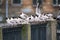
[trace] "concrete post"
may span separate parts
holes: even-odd
[[[2,35],[2,28],[0,26],[0,40],[3,40]]]
[[[46,40],[51,40],[51,30],[50,25],[51,27],[51,22],[48,22],[46,29]]]
[[[47,33],[46,31],[47,35],[46,37],[48,37],[45,39],[50,40],[56,40],[56,25],[57,23],[55,19],[54,21],[52,21],[48,22],[47,27],[47,31],[46,29]]]
[[[31,40],[31,29],[30,24],[25,24],[21,27],[23,27],[22,30],[22,40]]]
[[[52,40],[56,40],[56,31],[57,21],[55,20],[53,21],[51,21],[51,33],[52,37],[51,35],[52,39]]]

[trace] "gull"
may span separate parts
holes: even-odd
[[[56,17],[60,19],[60,15],[59,15]]]
[[[60,15],[58,15],[57,18],[57,20],[60,20]]]
[[[8,23],[10,23],[10,19],[9,18],[5,21]]]
[[[39,7],[38,9],[39,3],[37,3],[36,10],[36,16],[37,14],[40,18],[41,15],[41,11]]]
[[[11,18],[10,21],[11,19],[11,21],[15,19]]]
[[[15,19],[11,18],[10,21],[10,23],[14,24],[12,25],[17,25],[17,20],[16,22],[17,18],[13,18]]]
[[[45,21],[45,18],[44,17],[40,17],[40,21]]]
[[[48,16],[44,15],[46,16],[42,16],[46,19],[48,19]]]
[[[11,19],[8,18],[6,21],[7,21],[7,24],[13,25],[13,21],[11,24]]]
[[[39,3],[37,3],[36,9],[36,13],[38,16],[39,12],[38,7]]]
[[[54,15],[51,14],[46,14],[46,16],[48,16],[47,22],[48,21],[53,20],[52,16]]]
[[[18,24],[22,24],[26,22],[27,23],[25,19],[18,18],[16,19],[15,19]]]
[[[45,20],[49,18],[47,17],[49,16],[43,15],[39,18],[43,21],[47,21]]]
[[[25,20],[21,23],[24,24],[29,24],[29,22]]]
[[[41,15],[41,11],[39,7],[39,12]]]
[[[40,21],[39,17],[35,16],[35,21]]]
[[[28,16],[22,12],[22,14],[20,16],[21,18],[26,19]]]
[[[38,15],[38,17],[41,17],[41,13],[40,10],[36,11],[36,15]],[[37,9],[36,9],[37,10]],[[39,11],[39,12],[38,12]]]
[[[22,24],[23,19],[19,18],[16,20],[18,24]]]
[[[32,17],[28,17],[27,16],[26,21],[30,22],[29,21],[31,18]]]
[[[53,15],[51,14],[46,14],[47,16],[51,18]]]
[[[14,18],[14,20],[13,21],[15,22],[15,26],[17,24],[20,24],[20,18]]]
[[[34,17],[31,15],[30,19],[29,17],[29,22],[33,22],[34,21]]]
[[[41,15],[41,13],[40,9],[36,8],[36,15],[39,15],[37,16]]]
[[[8,22],[9,21],[9,17],[6,21]]]

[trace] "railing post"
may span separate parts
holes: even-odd
[[[46,31],[46,40],[51,40],[51,30],[50,25],[51,27],[51,23],[50,20],[47,24]]]
[[[0,40],[3,40],[2,36],[3,38],[2,33],[2,27],[0,27]]]
[[[46,29],[47,33],[46,31],[47,35],[46,37],[48,37],[45,39],[50,40],[56,40],[56,29],[57,21],[55,20],[51,21],[49,21],[47,25],[47,31]]]
[[[56,20],[52,21],[51,22],[51,33],[52,37],[51,35],[52,39],[52,40],[56,40],[56,34],[57,22]]]
[[[31,40],[31,29],[30,24],[25,24],[21,27],[23,27],[22,30],[22,40]]]

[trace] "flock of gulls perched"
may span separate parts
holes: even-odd
[[[19,16],[21,17],[15,18],[13,17],[9,19],[9,18],[6,20],[8,24],[12,25],[23,24],[29,24],[31,22],[37,22],[48,21],[53,20],[52,16],[54,15],[50,14],[42,14],[36,13],[36,16],[30,15],[32,16],[29,16],[25,14],[22,12],[23,13]]]
[[[23,24],[28,24],[32,22],[37,22],[48,21],[53,20],[52,16],[54,15],[50,14],[45,14],[43,13],[42,15],[40,8],[38,8],[38,4],[37,3],[36,11],[35,15],[36,13],[35,17],[34,15],[29,16],[22,12],[22,13],[18,18],[14,18],[14,17],[6,19],[7,23],[8,24],[12,25]]]

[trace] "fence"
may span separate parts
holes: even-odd
[[[54,20],[55,21],[50,21],[44,24],[39,24],[35,25],[25,24],[21,26],[20,24],[19,27],[13,27],[11,28],[7,27],[9,28],[1,27],[0,28],[0,40],[56,40],[56,21]]]

